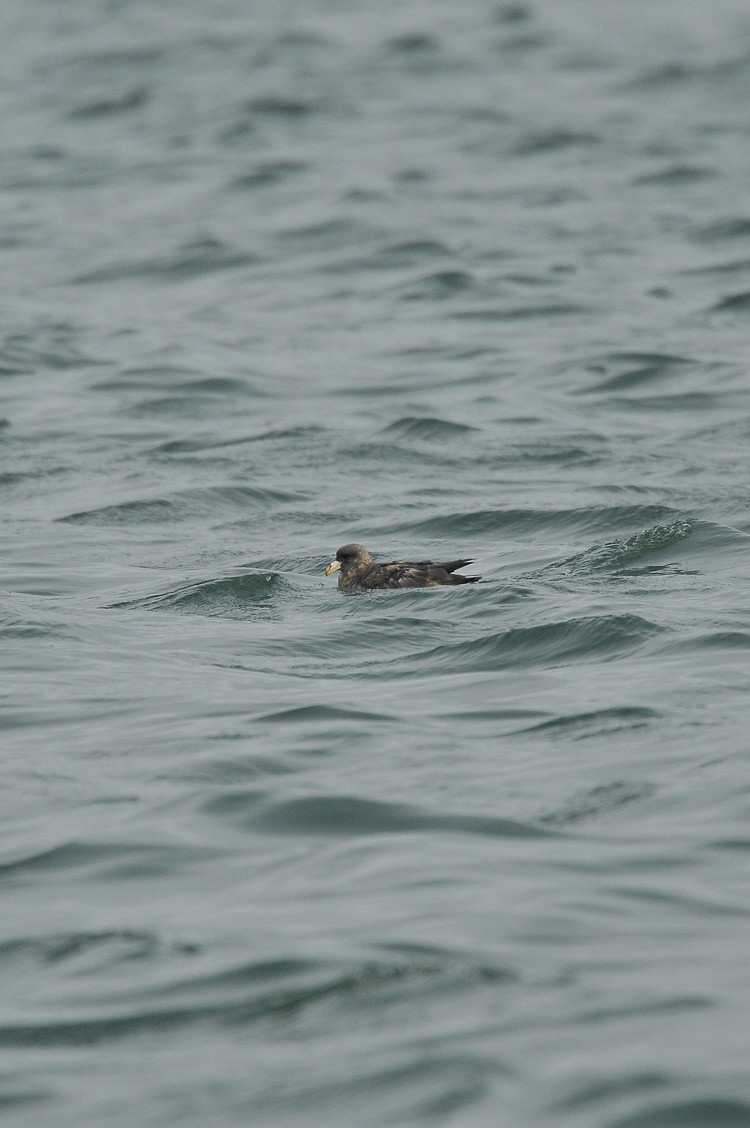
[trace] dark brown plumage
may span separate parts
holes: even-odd
[[[375,563],[369,552],[361,544],[351,543],[338,548],[335,559],[324,569],[326,575],[339,571],[338,587],[343,588],[378,589],[454,585],[478,582],[480,576],[454,575],[455,570],[472,563],[471,559],[461,559],[439,563],[430,561]]]

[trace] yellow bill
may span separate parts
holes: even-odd
[[[334,558],[325,569],[325,575],[329,575],[336,572],[340,570],[341,566],[340,562]]]

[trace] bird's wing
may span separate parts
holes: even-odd
[[[374,588],[392,588],[421,587],[452,582],[449,573],[445,566],[426,561],[422,562],[397,562],[373,565],[359,580],[360,586]]]
[[[436,563],[426,562],[421,562],[419,566],[426,567],[432,567],[441,569],[448,573],[452,573],[457,570],[473,563],[473,559],[459,559],[454,561]]]

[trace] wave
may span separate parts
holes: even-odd
[[[629,391],[671,382],[677,377],[686,373],[694,373],[705,380],[705,364],[686,357],[660,353],[621,352],[604,354],[600,357],[592,357],[584,364],[585,371],[596,377],[602,377],[588,387],[578,390],[578,394]]]
[[[750,314],[750,291],[743,291],[728,296],[713,304],[710,308],[712,312]]]
[[[591,737],[599,737],[617,732],[647,727],[660,718],[661,714],[657,711],[648,707],[622,706],[563,715],[538,721],[516,731],[520,733],[549,734],[553,736],[568,736],[573,739],[585,739]]]
[[[181,520],[198,515],[215,515],[222,511],[231,513],[237,511],[244,514],[249,510],[301,500],[302,495],[276,489],[241,486],[200,488],[171,494],[165,497],[143,498],[74,512],[57,518],[59,522],[71,524],[100,524],[105,525],[161,523],[170,520]]]
[[[538,305],[533,304],[504,308],[494,306],[453,312],[451,316],[455,319],[465,321],[508,321],[538,319],[548,320],[552,318],[591,316],[594,312],[592,308],[579,303],[567,302],[557,302]]]
[[[642,1106],[638,1112],[609,1121],[610,1128],[689,1128],[745,1128],[750,1122],[750,1102],[716,1097],[710,1097],[706,1099],[662,1101],[651,1098],[647,1104],[640,1102]]]
[[[667,506],[658,504],[641,505],[597,506],[567,509],[545,510],[534,508],[487,508],[475,510],[442,513],[426,518],[402,521],[387,527],[395,532],[407,531],[412,534],[438,538],[451,537],[468,538],[489,535],[500,536],[527,537],[531,535],[548,537],[561,532],[581,534],[660,522],[667,518],[673,518],[665,528],[685,522]]]
[[[255,190],[265,188],[273,188],[285,181],[309,170],[310,166],[308,162],[295,159],[281,159],[260,162],[250,171],[235,178],[228,186],[229,190],[240,191]]]
[[[594,573],[600,571],[620,571],[631,568],[646,557],[667,549],[690,537],[693,532],[693,523],[685,519],[678,519],[667,525],[658,525],[640,530],[627,539],[611,541],[601,545],[595,545],[573,556],[548,566],[544,571],[570,571]]]
[[[185,281],[222,271],[255,266],[262,261],[257,255],[245,250],[236,250],[211,237],[184,244],[171,254],[113,263],[78,275],[71,280],[74,284],[87,285],[137,279],[152,280],[160,283]]]
[[[613,614],[568,619],[495,633],[486,637],[453,644],[444,644],[427,651],[409,656],[408,666],[421,673],[438,670],[449,670],[454,673],[537,667],[546,668],[578,661],[611,659],[633,653],[653,637],[663,632],[665,628],[633,614]],[[403,668],[404,660],[395,660]]]
[[[635,803],[650,797],[656,789],[654,784],[648,781],[633,782],[618,780],[610,783],[599,785],[573,797],[560,807],[541,816],[540,821],[546,825],[565,826],[600,817],[631,803]],[[624,710],[603,711],[609,715],[627,711]],[[597,735],[603,732],[599,728]]]
[[[381,433],[409,439],[444,440],[478,431],[477,427],[448,420],[431,417],[410,417],[397,420],[383,428]]]
[[[517,974],[496,960],[436,946],[403,943],[373,944],[371,952],[358,957],[327,959],[303,954],[265,953],[254,958],[218,961],[215,954],[190,941],[166,942],[157,933],[126,929],[97,932],[76,932],[17,938],[0,947],[0,971],[20,968],[36,979],[40,996],[33,1019],[0,1022],[0,1045],[7,1047],[52,1046],[83,1046],[150,1032],[170,1032],[208,1020],[236,1028],[285,1018],[286,1022],[325,1002],[358,1011],[365,999],[368,1006],[411,997],[517,982]],[[87,991],[63,1007],[58,998],[48,1000],[45,988],[61,981],[85,981]],[[138,961],[141,975],[128,977],[122,973],[132,961]]]
[[[448,299],[456,295],[462,295],[476,289],[476,282],[472,275],[462,270],[455,269],[435,272],[399,285],[397,290],[402,301],[439,301]]]
[[[354,796],[323,795],[284,799],[268,798],[264,792],[235,790],[209,799],[200,806],[203,812],[255,830],[276,834],[308,834],[329,836],[444,832],[485,835],[504,838],[527,838],[548,837],[551,831],[533,823],[504,818],[436,812],[408,804],[370,800]]]
[[[111,609],[142,609],[154,611],[171,611],[201,616],[245,619],[250,618],[257,609],[289,589],[287,581],[277,574],[250,573],[237,576],[199,581],[182,585],[164,592],[118,602],[110,605]]]

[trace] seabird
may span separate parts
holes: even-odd
[[[371,555],[361,544],[351,543],[338,548],[335,559],[324,569],[326,575],[339,571],[338,587],[345,588],[376,589],[454,585],[478,582],[480,576],[454,575],[456,570],[474,562],[470,559],[461,559],[439,563],[430,561],[375,563]]]

